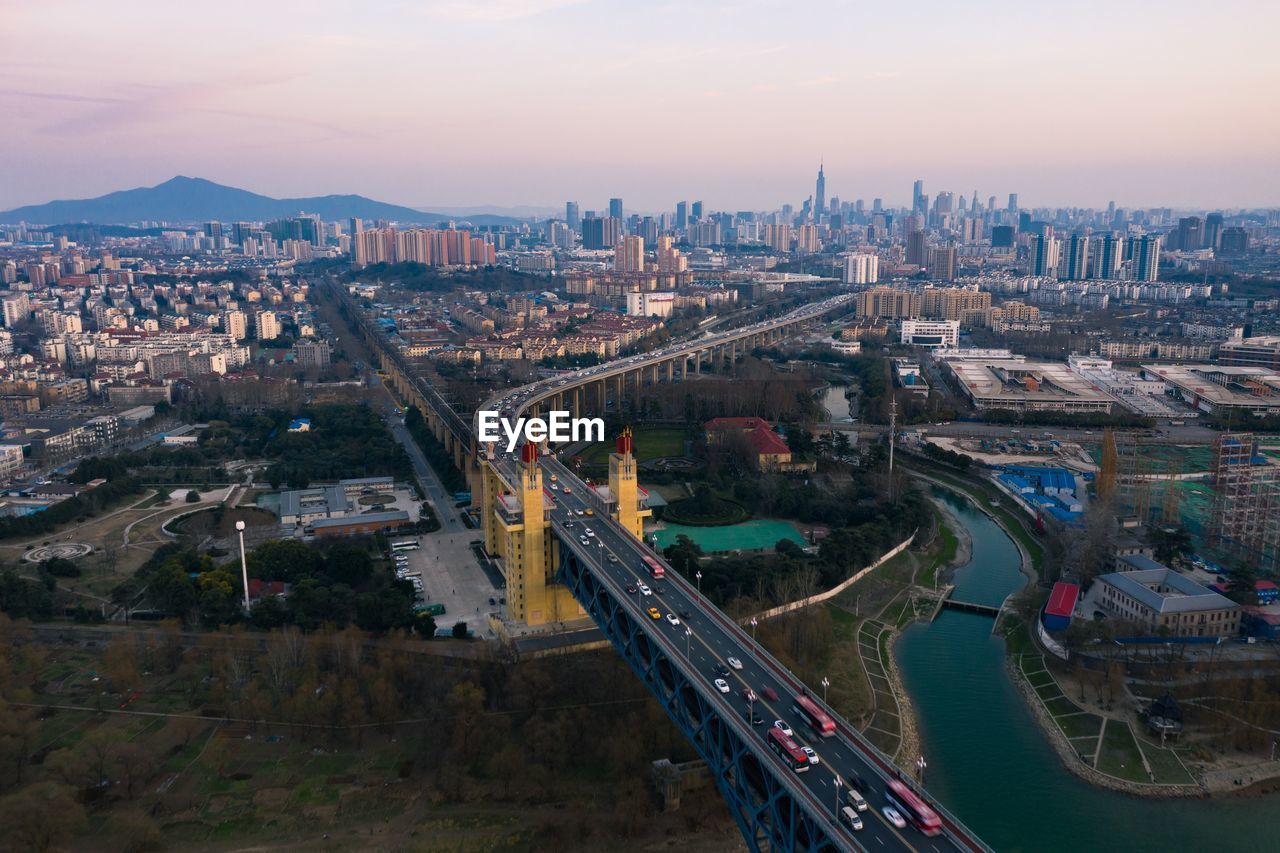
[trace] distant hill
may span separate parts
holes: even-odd
[[[195,223],[208,220],[231,221],[263,221],[295,215],[301,212],[319,214],[324,220],[339,221],[354,217],[370,220],[382,219],[407,224],[431,225],[452,219],[463,222],[461,217],[417,210],[403,206],[381,202],[358,195],[331,195],[314,197],[277,199],[199,178],[177,176],[157,186],[119,191],[90,199],[54,201],[0,212],[0,223],[54,224],[69,223],[123,224],[151,220],[181,223]],[[521,221],[513,217],[480,214],[466,217],[465,221],[480,226],[514,224]]]

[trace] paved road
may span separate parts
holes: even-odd
[[[404,425],[402,419],[389,410],[385,415],[392,434],[404,448],[410,459],[419,482],[426,493],[424,496],[433,507],[440,522],[442,531],[450,533],[464,533],[469,530],[460,519],[459,512],[455,507],[452,493],[447,490]]]
[[[886,780],[845,730],[830,738],[820,738],[793,708],[792,699],[802,687],[725,616],[668,566],[664,581],[650,579],[641,558],[653,553],[614,523],[584,515],[589,506],[598,514],[602,505],[592,500],[588,488],[559,461],[545,457],[541,462],[548,490],[552,473],[557,476],[556,490],[550,491],[552,524],[561,540],[578,542],[588,528],[596,534],[583,551],[594,554],[595,572],[605,578],[651,632],[665,635],[676,647],[676,658],[684,658],[692,678],[699,681],[731,717],[736,715],[763,745],[768,726],[781,719],[791,727],[800,743],[810,745],[818,755],[821,763],[802,773],[794,773],[766,748],[762,750],[780,778],[792,778],[815,811],[829,816],[832,831],[848,845],[873,850],[913,850],[934,853],[957,849],[946,836],[926,837],[913,828],[896,829],[881,815]],[[864,779],[864,793],[870,808],[861,814],[865,829],[855,834],[836,823],[836,798],[846,796],[849,780]],[[729,670],[730,694],[720,694],[713,685],[717,668],[731,657],[738,658],[743,668]],[[753,710],[765,720],[761,726],[747,726],[748,701],[740,694],[750,687],[758,697]],[[505,459],[498,464],[506,476],[515,477],[517,463]],[[626,586],[649,584],[652,594],[626,594]],[[656,606],[663,618],[654,621],[645,611]],[[777,701],[765,699],[765,688],[775,691]],[[677,614],[680,624],[667,622],[666,614]],[[572,489],[568,496],[563,492],[566,484]]]

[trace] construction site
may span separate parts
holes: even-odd
[[[1132,516],[1146,524],[1183,526],[1213,556],[1226,563],[1242,562],[1264,571],[1280,570],[1280,462],[1275,448],[1264,448],[1252,434],[1228,433],[1218,436],[1212,446],[1167,446],[1129,435],[1120,439],[1109,429],[1103,434],[1096,488],[1099,499],[1114,498],[1117,513]]]
[[[1274,572],[1280,565],[1280,466],[1263,454],[1253,434],[1226,433],[1215,440],[1212,474],[1215,498],[1207,540],[1214,547],[1257,569]]]

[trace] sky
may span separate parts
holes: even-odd
[[[822,0],[480,0],[220,0],[216,3],[78,0],[0,0],[0,209],[159,183],[179,173],[279,197],[351,192],[418,207],[581,204],[583,210],[606,208],[608,197],[621,195],[628,211],[661,212],[682,199],[702,199],[709,209],[771,209],[809,196],[819,161],[825,162],[828,196],[908,205],[912,181],[982,199],[1018,192],[1022,206],[1153,206],[1227,208],[1280,205],[1279,4],[1257,0],[1079,0],[1067,3]]]

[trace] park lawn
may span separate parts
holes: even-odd
[[[1056,717],[1073,714],[1078,712],[1079,708],[1063,695],[1059,694],[1051,698],[1045,699],[1044,703],[1050,714]]]
[[[1068,738],[1073,740],[1077,738],[1088,737],[1096,738],[1101,728],[1101,719],[1097,714],[1081,713],[1060,715],[1054,718],[1056,723]]]
[[[1103,738],[1102,750],[1098,760],[1098,770],[1121,779],[1142,783],[1149,782],[1140,751],[1128,724],[1111,719],[1107,725]]]
[[[1143,742],[1140,745],[1157,783],[1168,784],[1193,784],[1195,780],[1172,750],[1167,748],[1162,749],[1154,745]]]
[[[637,461],[642,463],[656,458],[672,456],[683,456],[686,431],[679,427],[652,427],[636,429],[633,434],[633,452]],[[607,441],[595,444],[580,454],[584,464],[606,464],[610,453],[614,451],[614,442]]]
[[[1027,674],[1028,681],[1036,688],[1047,686],[1054,682],[1053,676],[1046,670],[1039,671]]]

